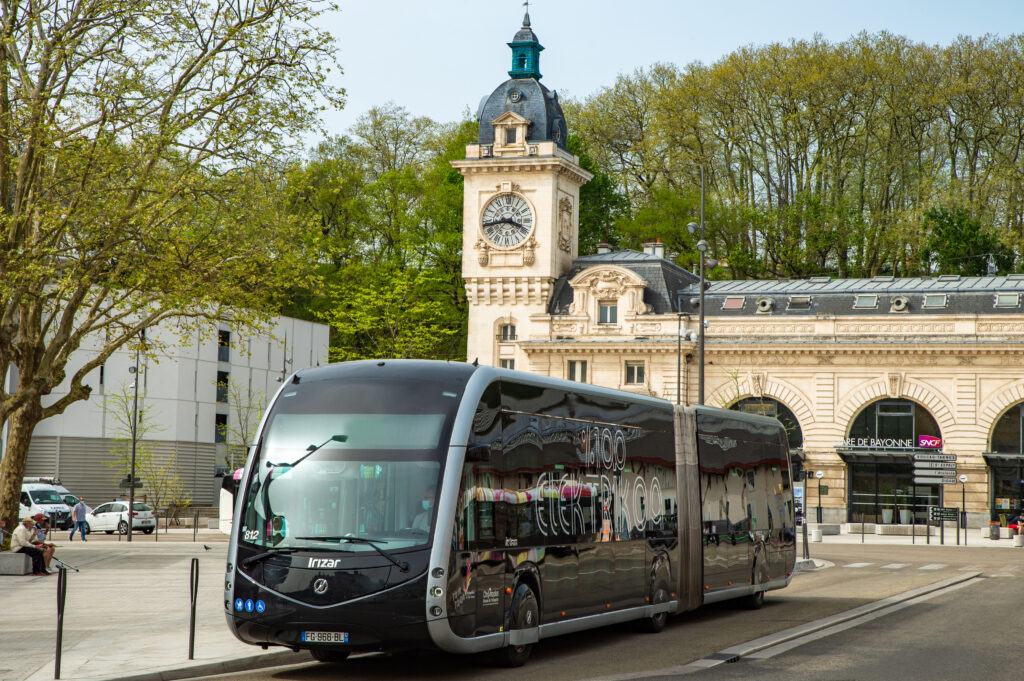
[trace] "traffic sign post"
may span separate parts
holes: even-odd
[[[962,486],[962,501],[961,522],[964,532],[964,546],[967,547],[967,538],[968,534],[967,529],[967,525],[965,488],[965,484],[968,479],[966,475],[961,474],[958,479]],[[959,531],[958,533],[958,545],[959,543]]]
[[[913,455],[913,481],[916,499],[916,485],[944,485],[955,484],[959,481],[956,475],[956,465],[957,455],[940,453],[922,453]],[[940,521],[940,542],[944,543],[944,521]],[[928,528],[934,519],[931,514],[936,507],[929,507],[929,515]],[[957,521],[957,542],[959,545],[959,527],[960,523],[957,518],[950,518]],[[930,529],[926,533],[926,543],[930,544]]]
[[[929,518],[930,520],[939,522],[940,530],[940,544],[944,546],[944,528],[946,522],[958,522],[958,510],[954,507],[945,507],[933,506],[929,508]],[[957,532],[957,542],[959,545],[959,523],[958,523]]]
[[[818,524],[822,523],[822,515],[821,500],[822,488],[821,481],[824,475],[823,471],[815,471],[815,476],[818,482],[818,488],[816,516]],[[826,488],[826,494],[827,492],[827,486]]]

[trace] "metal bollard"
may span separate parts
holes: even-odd
[[[60,678],[63,626],[63,619],[66,599],[67,583],[67,570],[63,566],[58,569],[57,592],[57,615],[56,650],[54,676],[55,680]]]
[[[196,509],[194,514],[193,531],[193,542],[195,542],[197,537],[198,524],[199,518],[199,511],[200,510]]]
[[[195,629],[196,609],[199,574],[199,563],[198,558],[192,558],[190,576],[190,598],[191,602],[190,607],[191,611],[190,616],[189,647],[188,660],[194,660],[194,643]]]

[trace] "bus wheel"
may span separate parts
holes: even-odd
[[[663,611],[648,618],[640,620],[638,624],[641,631],[649,633],[660,633],[665,628],[668,618],[668,611]],[[653,605],[667,602],[669,599],[669,592],[661,579],[660,581],[656,573],[652,578],[650,586],[650,603]]]
[[[350,655],[350,651],[341,649],[311,648],[310,652],[317,661],[328,663],[340,663],[345,661]]]
[[[517,586],[512,598],[512,603],[509,616],[509,630],[523,629],[537,627],[540,623],[539,607],[535,594],[529,586],[521,583]],[[533,644],[517,646],[507,646],[496,651],[496,661],[498,665],[505,667],[519,667],[524,665],[532,652]]]
[[[759,609],[763,606],[765,595],[764,590],[759,590],[745,598],[745,604],[748,609],[754,610]],[[766,581],[764,577],[764,570],[763,566],[759,564],[755,564],[752,582],[755,588],[759,587]]]

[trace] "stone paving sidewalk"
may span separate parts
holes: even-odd
[[[152,536],[137,534],[130,543],[115,536],[89,535],[89,542],[68,542],[65,533],[55,533],[51,540],[59,546],[55,556],[80,569],[68,571],[60,679],[161,679],[184,678],[311,659],[308,655],[276,650],[264,651],[237,641],[227,627],[223,613],[222,594],[227,543],[223,533],[200,530],[194,543],[192,530],[172,530],[155,542]],[[44,577],[22,576],[0,576],[0,649],[0,679],[14,681],[41,681],[55,678],[58,575]],[[194,659],[188,660],[188,638],[190,614],[190,575],[193,556],[198,559],[199,572]]]
[[[273,649],[266,651],[238,642],[227,628],[223,612],[222,591],[227,544],[225,535],[213,530],[200,530],[194,543],[192,529],[173,529],[155,542],[152,536],[137,534],[130,543],[116,536],[90,535],[88,542],[67,542],[65,533],[56,533],[52,539],[58,546],[57,556],[81,571],[69,571],[61,663],[61,679],[155,681],[186,678],[310,660],[310,655]],[[0,575],[0,651],[0,681],[47,681],[54,678],[57,622],[56,605],[57,575],[45,577]],[[187,659],[190,610],[189,584],[192,557],[199,560],[199,573],[194,660]],[[815,549],[830,543],[860,543],[860,534],[823,535],[822,543],[808,543],[811,561],[801,561],[802,547],[798,540],[798,556],[802,569],[821,568],[814,559]],[[878,545],[910,545],[910,536],[865,535],[863,542]],[[1012,547],[1011,539],[982,539],[975,530],[969,534],[969,547]],[[955,536],[947,532],[945,546],[955,546]],[[931,546],[938,547],[938,538],[933,536]]]

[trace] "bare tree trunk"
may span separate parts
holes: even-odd
[[[42,419],[42,409],[38,398],[30,401],[12,413],[8,421],[8,434],[5,452],[0,464],[0,516],[6,523],[6,530],[11,533],[19,523],[19,506],[21,487],[29,446],[34,428]],[[10,550],[10,536],[4,536],[1,550]]]

